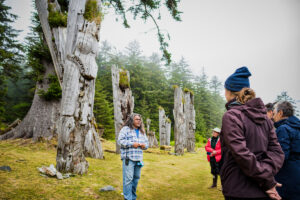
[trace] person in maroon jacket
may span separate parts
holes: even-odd
[[[222,185],[222,191],[226,200],[263,199],[271,199],[280,200],[281,198],[275,188],[281,185],[275,181],[274,177],[282,166],[284,159],[284,154],[279,144],[271,120],[267,118],[265,106],[260,98],[255,98],[255,93],[250,87],[248,76],[252,76],[247,67],[241,67],[225,81],[225,95],[227,102],[226,107],[227,111],[224,115],[222,121],[222,126],[220,136],[222,152],[222,165],[220,170],[220,174]]]
[[[213,176],[213,183],[210,187],[210,188],[214,188],[217,187],[217,181],[219,173],[219,169],[220,169],[219,163],[221,159],[221,146],[219,137],[220,129],[218,128],[214,128],[213,130],[212,137],[208,139],[205,149],[207,153],[207,158],[210,163],[211,169],[211,173]]]

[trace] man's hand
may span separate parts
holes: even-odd
[[[133,143],[133,147],[136,148],[139,146],[139,143],[135,143],[137,142]]]
[[[213,156],[217,154],[215,153],[217,153],[214,149],[212,153]]]
[[[281,198],[276,189],[276,187],[281,187],[282,185],[278,183],[276,183],[276,185],[272,188],[266,191],[267,195],[272,199],[277,200],[281,200]]]
[[[140,143],[139,145],[143,150],[145,148],[145,144],[144,143]]]

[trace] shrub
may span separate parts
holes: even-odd
[[[56,100],[61,98],[62,93],[60,85],[56,76],[52,74],[49,74],[47,78],[49,82],[49,87],[47,91],[46,91],[42,89],[38,90],[38,95],[47,101]]]

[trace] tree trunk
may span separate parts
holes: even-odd
[[[158,145],[158,144],[157,140],[155,136],[155,132],[154,131],[150,131],[150,126],[151,120],[149,119],[147,119],[147,135],[149,143],[149,147],[151,148],[159,146]]]
[[[43,31],[49,48],[56,72],[59,78],[62,88],[61,112],[58,124],[58,135],[57,164],[56,168],[62,172],[69,172],[81,174],[86,173],[88,168],[88,162],[85,160],[85,156],[91,156],[95,158],[103,158],[102,146],[94,126],[93,107],[95,88],[95,80],[98,68],[95,59],[98,51],[98,47],[100,24],[96,24],[95,20],[91,22],[87,21],[83,16],[84,15],[86,0],[70,0],[68,13],[67,28],[60,27],[56,28],[50,28],[48,20],[48,11],[47,9],[50,3],[54,10],[60,10],[57,0],[52,3],[46,0],[36,0],[36,4]],[[98,1],[98,10],[100,7],[100,1]]]
[[[53,64],[43,61],[43,65],[45,69],[45,74],[43,74],[43,80],[36,83],[36,87],[34,96],[31,107],[27,114],[18,126],[5,134],[0,136],[0,140],[8,139],[25,138],[31,138],[35,141],[39,140],[43,138],[48,140],[52,138],[56,133],[57,129],[56,124],[56,120],[59,116],[60,100],[47,101],[38,95],[38,92],[40,89],[47,90],[49,86],[49,83],[47,78],[49,74],[53,74],[55,73],[54,69]]]
[[[134,100],[130,87],[130,76],[128,71],[121,70],[114,66],[113,65],[111,69],[112,75],[113,99],[114,105],[114,111],[115,133],[115,138],[117,142],[117,138],[118,140],[119,133],[123,125],[126,121],[129,115],[133,114],[134,104]],[[120,152],[120,146],[116,143],[116,153],[119,154]],[[120,79],[121,77],[121,81],[120,83]]]
[[[181,88],[177,87],[176,86],[174,93],[174,108],[173,112],[174,118],[174,127],[175,147],[175,153],[179,155],[183,155],[184,154],[184,150],[185,134],[184,135],[185,129],[185,119],[183,107],[183,103],[182,92]]]
[[[187,151],[190,152],[194,152],[195,150],[195,119],[194,100],[194,96],[189,92],[185,92],[184,95],[184,111],[186,126],[185,124],[186,141],[185,139]]]
[[[161,147],[163,145],[165,145],[169,146],[170,144],[170,137],[171,125],[168,118],[166,117],[164,109],[160,107],[159,110],[159,129],[160,143]]]

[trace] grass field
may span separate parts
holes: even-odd
[[[103,199],[107,200],[122,199],[122,174],[120,156],[113,153],[105,152],[105,160],[87,158],[90,166],[87,174],[81,176],[77,175],[68,179],[60,180],[53,178],[42,177],[36,168],[43,165],[48,166],[55,163],[56,152],[55,147],[55,142],[48,142],[32,143],[31,140],[15,140],[13,141],[0,141],[0,166],[7,165],[12,168],[12,172],[0,171],[0,199],[51,199],[55,200],[66,199]],[[150,149],[144,153],[144,159],[145,165],[142,170],[142,174],[138,187],[138,199],[147,200],[185,200],[189,199],[194,200],[215,200],[224,199],[221,192],[217,189],[208,189],[212,182],[209,164],[206,159],[206,155],[203,148],[198,148],[196,154],[186,153],[182,156],[167,155],[169,153],[155,149]],[[107,185],[111,185],[116,188],[116,191],[110,192],[99,192],[99,188]],[[113,150],[115,144],[111,141],[104,141],[103,144],[104,149]],[[220,180],[217,187],[220,188]]]

